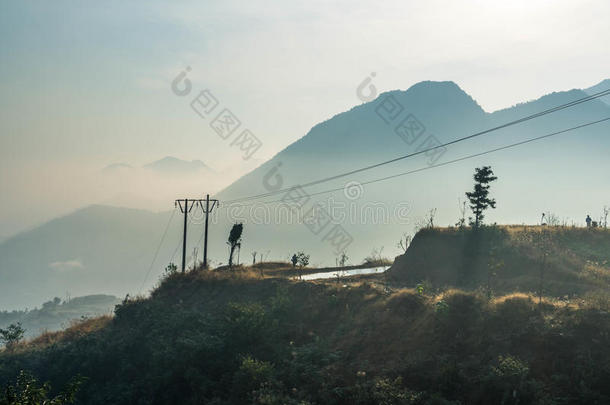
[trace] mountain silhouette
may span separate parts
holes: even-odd
[[[167,156],[163,158],[145,165],[142,167],[166,174],[202,173],[200,172],[212,172],[212,170],[200,160],[185,161],[171,156]]]

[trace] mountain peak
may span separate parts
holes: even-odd
[[[394,94],[405,102],[414,106],[418,106],[425,110],[445,111],[453,111],[462,114],[468,114],[479,115],[484,114],[484,111],[476,101],[457,84],[452,81],[421,81],[411,86],[405,91],[400,91],[388,92]]]
[[[144,167],[161,172],[170,173],[197,172],[201,170],[210,171],[212,170],[200,160],[187,161],[171,156],[167,156],[163,158],[145,165]]]

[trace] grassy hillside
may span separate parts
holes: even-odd
[[[396,258],[395,263],[387,273],[387,278],[393,282],[406,285],[414,285],[418,283],[427,283],[435,287],[454,286],[471,289],[491,287],[492,293],[506,293],[515,291],[539,293],[541,286],[544,294],[556,297],[571,297],[607,290],[610,283],[610,230],[564,227],[507,226],[493,226],[474,231],[470,229],[446,228],[424,229],[417,233],[406,253]]]
[[[88,378],[79,395],[81,404],[501,404],[601,404],[610,402],[610,325],[607,305],[581,300],[568,302],[544,299],[540,306],[530,295],[514,294],[488,300],[484,295],[456,290],[433,294],[421,289],[390,289],[380,280],[312,283],[260,277],[249,270],[235,274],[226,271],[198,272],[171,275],[148,297],[119,304],[114,317],[88,320],[63,332],[49,334],[0,354],[0,386],[12,380],[22,368],[57,387],[65,386],[71,377],[80,374]]]

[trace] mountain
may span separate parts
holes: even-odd
[[[596,85],[595,85],[584,90],[587,94],[593,94],[606,90],[610,89],[610,79],[606,79]],[[610,96],[606,96],[599,99],[603,101],[607,104],[610,105]]]
[[[52,300],[43,303],[41,307],[30,310],[8,311],[0,311],[0,328],[5,328],[11,324],[19,322],[25,330],[25,338],[32,338],[37,336],[44,332],[49,332],[56,331],[67,328],[70,324],[84,319],[108,314],[112,312],[115,306],[121,302],[118,298],[110,295],[103,295],[99,294],[80,297],[69,298],[62,301],[60,298],[56,297]]]
[[[116,172],[114,171],[129,170],[134,168],[130,165],[126,163],[118,162],[120,163],[114,163],[107,166],[102,169],[102,172],[107,173]]]
[[[145,165],[144,168],[150,169],[165,174],[192,174],[194,173],[201,174],[201,172],[211,172],[213,171],[200,160],[185,161],[171,156],[168,156],[161,159]]]
[[[450,146],[441,154],[424,154],[306,188],[309,198],[300,210],[294,210],[281,202],[287,193],[231,204],[231,200],[287,188],[416,152],[435,141],[443,143],[503,124],[585,96],[582,90],[552,93],[541,98],[491,113],[485,112],[473,98],[453,82],[421,82],[406,90],[383,93],[375,100],[355,107],[313,127],[306,135],[219,193],[220,204],[211,215],[209,253],[214,265],[227,262],[226,240],[232,223],[244,222],[240,261],[248,261],[254,251],[273,259],[288,260],[296,250],[311,254],[311,265],[333,264],[341,250],[345,250],[353,265],[373,254],[393,257],[400,252],[395,246],[403,233],[411,234],[431,219],[440,226],[457,223],[465,191],[471,190],[474,168],[490,164],[499,179],[490,188],[498,208],[485,214],[487,223],[537,223],[542,212],[552,212],[568,224],[582,224],[587,213],[597,218],[604,205],[610,205],[607,176],[610,166],[606,155],[610,147],[609,126],[607,122],[518,147],[453,163],[457,159],[610,116],[610,107],[597,99]],[[180,264],[182,221],[179,211],[156,213],[146,211],[92,205],[0,243],[0,308],[30,306],[55,296],[109,293],[120,297],[144,291],[154,284],[169,261]],[[201,259],[202,217],[199,209],[191,211],[187,240],[187,263],[193,263],[193,247],[200,247],[197,258]],[[152,168],[171,171],[176,167],[194,167],[203,174],[203,163],[186,162],[168,157],[152,164]],[[146,283],[145,278],[168,221],[173,214],[172,220]],[[375,183],[366,182],[410,171],[414,173]],[[312,213],[321,215],[318,222],[310,221]]]
[[[156,213],[133,209],[103,206],[90,206],[63,217],[55,219],[39,227],[12,237],[0,244],[0,309],[15,309],[33,306],[41,301],[68,294],[72,296],[106,293],[122,296],[129,292],[137,293],[143,282],[164,228],[169,218],[169,213]],[[175,245],[160,252],[167,257]],[[178,232],[172,232],[171,237],[178,240]]]
[[[610,200],[610,196],[601,185],[608,183],[605,174],[610,168],[605,152],[610,146],[607,122],[538,142],[434,168],[430,166],[447,162],[610,116],[610,108],[598,99],[451,146],[438,158],[422,154],[387,165],[305,188],[311,197],[301,212],[286,220],[286,205],[276,202],[287,196],[286,192],[259,199],[240,201],[241,197],[258,195],[365,167],[423,149],[429,136],[441,143],[470,135],[587,96],[580,90],[553,93],[532,101],[491,113],[484,112],[474,100],[453,82],[422,82],[406,90],[383,93],[374,101],[360,105],[312,128],[308,134],[282,151],[255,170],[238,180],[217,195],[224,204],[226,222],[245,222],[244,247],[261,252],[270,249],[285,255],[294,250],[310,250],[314,259],[332,264],[338,252],[332,244],[333,225],[341,225],[354,241],[345,248],[352,260],[362,260],[374,248],[389,256],[399,253],[395,246],[402,233],[411,233],[423,223],[432,210],[436,224],[455,224],[460,215],[459,208],[465,192],[471,189],[474,167],[490,164],[500,179],[492,185],[492,192],[498,201],[498,208],[488,214],[488,221],[503,223],[537,223],[542,212],[553,211],[566,222],[582,223],[587,213],[596,216]],[[300,217],[307,214],[316,203],[322,203],[331,218],[331,224],[320,231],[303,225]],[[422,128],[415,136],[406,136],[396,129],[410,116],[415,117]],[[395,103],[396,118],[384,120],[382,113],[389,99]],[[409,175],[375,183],[367,182],[409,171],[418,171]],[[354,190],[347,187],[351,182],[361,183]],[[220,250],[222,240],[217,240],[216,248]],[[234,209],[229,206],[232,200],[236,200]]]

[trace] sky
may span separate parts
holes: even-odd
[[[241,1],[104,1],[16,1],[0,0],[0,239],[91,203],[119,203],[127,192],[132,196],[125,205],[160,210],[174,203],[169,193],[159,193],[161,181],[142,171],[119,183],[102,178],[101,169],[118,161],[139,167],[168,155],[187,160],[200,159],[218,173],[214,179],[176,181],[170,193],[188,193],[191,189],[216,191],[305,135],[312,126],[360,103],[355,88],[374,72],[373,84],[379,92],[406,88],[422,80],[454,80],[488,112],[500,109],[556,91],[590,87],[608,77],[610,26],[602,16],[610,16],[610,4],[607,0],[423,1]],[[212,130],[210,117],[202,118],[189,107],[193,98],[206,89],[263,143],[250,159],[244,160],[241,151]],[[172,92],[171,82],[188,67],[192,91],[185,97]]]

